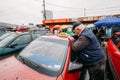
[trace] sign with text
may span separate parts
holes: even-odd
[[[41,21],[45,24],[54,23],[64,23],[69,22],[69,19],[55,19],[51,20],[45,20]]]

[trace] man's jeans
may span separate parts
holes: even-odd
[[[84,80],[85,78],[85,76],[87,71],[87,69],[90,77],[90,79],[88,80],[106,80],[105,68],[106,64],[106,60],[105,59],[103,60],[97,64],[87,67],[83,67],[82,71],[81,72],[80,79],[78,80]]]

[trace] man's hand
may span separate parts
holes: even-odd
[[[75,34],[69,34],[69,36],[73,37]]]
[[[72,41],[75,39],[71,36],[68,36],[68,39]]]

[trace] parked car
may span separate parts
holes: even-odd
[[[0,42],[0,55],[9,54],[14,52],[19,51],[23,49],[25,47],[32,41],[39,36],[37,36],[37,35],[26,32],[24,33],[22,33],[18,32],[20,33],[16,32],[9,32],[11,33],[7,33],[1,37],[2,40]]]
[[[113,79],[116,80],[120,80],[120,32],[117,32],[118,37],[116,38],[118,39],[111,40],[113,39],[109,39],[106,46],[106,50],[108,58],[108,62],[110,66],[111,71],[113,75]]]
[[[71,47],[71,40],[70,42],[67,38],[63,38],[56,36],[50,35],[48,36],[42,36],[33,41],[24,49],[22,51],[17,57],[13,56],[10,57],[0,61],[0,79],[3,80],[17,80],[15,79],[22,80],[57,80],[78,80],[78,79],[80,76],[80,71],[82,67],[82,64],[78,63],[71,62],[71,57],[72,52]]]

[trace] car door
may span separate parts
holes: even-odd
[[[83,66],[79,63],[77,63],[71,62],[71,55],[75,53],[72,53],[71,46],[72,45],[69,45],[67,58],[65,64],[64,69],[62,73],[62,74],[63,80],[74,80],[78,80],[80,76],[80,70],[82,67]],[[56,80],[62,80],[62,79],[58,79],[61,77],[57,77],[59,78]]]
[[[25,35],[20,35],[7,46],[4,50],[4,54],[17,51],[23,49],[25,47],[32,41],[31,36],[30,34],[23,34]]]
[[[113,73],[114,77],[115,80],[119,80],[120,78],[120,52],[119,47],[118,49],[116,44],[113,44],[115,43],[111,40],[108,40],[108,44],[106,48],[107,48],[107,51],[108,59],[112,73]]]

